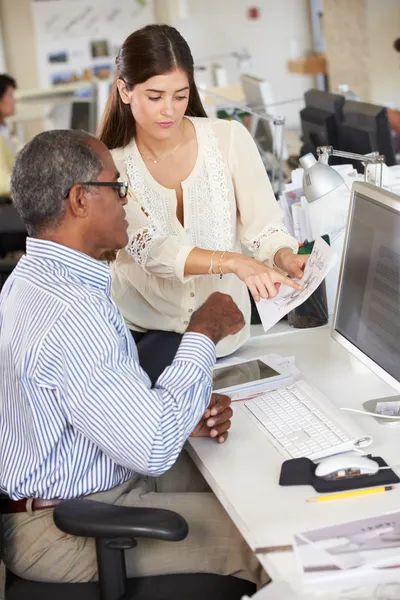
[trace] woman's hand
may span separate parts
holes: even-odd
[[[274,261],[275,265],[281,269],[291,277],[298,279],[302,278],[304,274],[304,269],[306,265],[309,255],[299,254],[294,254],[290,248],[282,248],[277,251],[274,257]]]
[[[301,285],[271,268],[267,266],[263,263],[252,258],[239,254],[234,254],[230,260],[231,264],[229,265],[230,271],[236,274],[247,286],[256,302],[261,298],[265,299],[271,297],[275,297],[279,290],[281,284],[287,285],[297,290],[303,289]]]

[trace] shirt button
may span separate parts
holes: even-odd
[[[188,321],[184,321],[184,323],[186,326],[189,322]]]
[[[193,297],[196,295],[192,292],[191,294],[190,292],[190,296]]]
[[[188,312],[191,313],[193,312],[193,309],[189,309]]]

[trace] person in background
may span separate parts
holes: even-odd
[[[391,108],[387,108],[387,111],[390,125],[394,133],[400,135],[400,110],[393,109]],[[400,38],[397,38],[393,44],[395,51],[400,53]]]
[[[15,153],[15,149],[9,129],[5,122],[5,119],[15,114],[15,102],[14,91],[16,87],[16,83],[13,78],[5,74],[1,74],[0,77],[0,196],[6,197],[10,197],[10,177],[11,169],[14,159]]]
[[[388,107],[387,110],[390,125],[394,133],[400,135],[400,110],[392,109]]]
[[[121,176],[129,182],[130,188],[126,210],[129,227],[129,245],[119,252],[113,266],[113,297],[123,314],[137,344],[142,365],[153,382],[173,357],[193,313],[213,291],[219,291],[230,295],[245,315],[245,327],[235,336],[222,340],[217,347],[217,356],[231,354],[249,338],[251,309],[249,291],[256,300],[274,296],[282,282],[297,289],[299,285],[272,267],[277,267],[292,277],[302,278],[306,258],[297,254],[298,244],[286,231],[282,222],[282,213],[277,203],[256,145],[246,128],[240,122],[207,118],[194,81],[193,59],[187,43],[175,28],[165,25],[150,25],[131,34],[123,43],[116,59],[117,75],[100,128],[99,137],[111,151]],[[243,244],[252,256],[242,254]]]
[[[0,491],[8,494],[7,513],[3,515],[6,565],[21,577],[42,581],[84,582],[97,578],[95,540],[65,535],[53,523],[53,507],[62,500],[83,496],[116,505],[168,508],[181,514],[189,523],[189,533],[185,541],[167,544],[157,540],[142,540],[137,548],[126,552],[126,564],[129,577],[171,573],[200,572],[235,575],[259,583],[268,578],[221,505],[182,449],[188,436],[209,437],[216,447],[227,439],[232,413],[228,396],[212,393],[212,373],[215,362],[215,345],[224,337],[236,333],[244,326],[243,315],[228,295],[214,293],[194,312],[172,364],[163,372],[154,389],[139,363],[135,344],[117,307],[110,297],[111,279],[109,266],[100,260],[104,252],[124,247],[128,241],[125,213],[127,183],[122,181],[107,147],[85,132],[64,130],[42,132],[25,146],[15,159],[11,177],[12,199],[28,227],[27,252],[6,282],[0,295]]]

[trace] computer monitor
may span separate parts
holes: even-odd
[[[240,77],[243,90],[245,96],[246,104],[251,110],[257,113],[261,113],[275,114],[273,106],[275,102],[269,82],[261,78],[248,74],[242,74]],[[277,146],[281,141],[277,135],[274,127],[265,119],[253,119],[250,132],[261,150],[265,153],[272,154],[274,150],[274,141]],[[283,160],[287,160],[289,156],[287,148],[283,143]]]
[[[396,164],[396,160],[391,129],[389,124],[387,112],[385,107],[360,102],[350,101],[345,101],[343,108],[343,120],[340,125],[339,132],[339,143],[337,149],[364,155],[376,151],[385,156],[387,165],[391,166]],[[363,172],[364,168],[360,161],[354,161],[354,166],[359,172]]]
[[[351,353],[393,387],[400,392],[400,196],[366,183],[355,182],[353,186],[334,316],[332,326],[332,337]]]
[[[70,128],[78,130],[90,131],[90,102],[77,101],[72,103]]]
[[[345,100],[342,95],[311,89],[305,93],[305,107],[300,112],[303,146],[300,153],[300,157],[311,151],[317,157],[316,150],[318,146],[332,146],[336,149],[338,148],[339,134],[339,126],[342,120],[342,110]],[[339,164],[343,161],[334,157],[336,160],[330,160],[330,164]]]

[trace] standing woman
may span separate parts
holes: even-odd
[[[302,277],[305,261],[304,255],[297,255],[297,242],[284,230],[281,211],[276,201],[257,147],[247,130],[238,122],[207,118],[194,81],[193,59],[187,43],[175,28],[165,25],[150,25],[131,34],[122,45],[116,60],[117,75],[100,129],[100,138],[111,151],[121,178],[129,182],[130,190],[126,211],[129,228],[130,241],[126,249],[120,251],[113,265],[113,296],[124,316],[137,344],[141,363],[153,382],[172,359],[193,313],[212,292],[219,291],[230,295],[245,315],[246,326],[241,332],[220,342],[217,347],[217,356],[231,354],[248,339],[251,310],[248,289],[256,300],[276,295],[279,284],[284,283],[299,288],[298,284],[271,268],[277,267],[292,277]],[[254,258],[241,254],[242,244],[253,254]]]
[[[10,197],[10,175],[16,149],[12,140],[10,131],[5,121],[6,118],[15,114],[15,102],[14,91],[16,87],[16,83],[13,78],[5,74],[0,74],[0,196]]]

